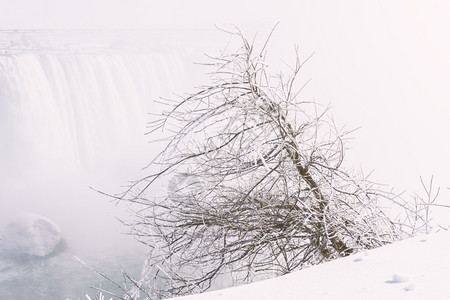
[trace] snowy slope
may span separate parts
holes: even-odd
[[[248,285],[179,298],[184,300],[223,299],[271,299],[370,299],[450,299],[450,238],[450,231],[421,236],[369,251],[360,253],[273,279],[259,282]]]

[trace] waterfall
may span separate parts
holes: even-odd
[[[58,50],[48,51],[41,49],[22,50],[17,48],[3,49],[4,53],[0,57],[0,109],[1,123],[0,132],[2,139],[0,151],[1,155],[1,165],[17,170],[40,162],[49,165],[56,161],[58,166],[71,167],[78,165],[88,167],[112,152],[119,151],[144,134],[147,115],[152,109],[152,101],[162,95],[167,93],[170,88],[180,86],[177,82],[185,80],[183,65],[186,65],[186,57],[179,53],[137,52],[98,51],[92,52]]]
[[[176,47],[144,33],[130,37],[130,33],[121,33],[29,31],[0,31],[0,199],[2,206],[0,217],[0,228],[10,216],[20,211],[32,211],[45,215],[58,223],[70,235],[86,238],[91,233],[93,243],[100,243],[99,236],[104,237],[115,215],[108,207],[113,205],[87,187],[110,188],[126,184],[126,180],[133,180],[137,170],[145,166],[152,158],[154,150],[144,134],[150,113],[160,109],[153,101],[161,97],[173,97],[172,92],[182,92],[194,82],[191,71],[194,65],[192,51],[185,47]]]

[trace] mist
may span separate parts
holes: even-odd
[[[448,205],[450,181],[450,143],[448,136],[450,125],[450,43],[448,39],[450,6],[447,2],[375,1],[229,1],[225,3],[206,1],[75,1],[19,1],[0,2],[0,204],[0,229],[21,211],[31,211],[44,215],[59,224],[69,245],[83,252],[138,248],[137,242],[122,233],[127,230],[116,219],[129,217],[125,206],[116,204],[91,188],[113,194],[122,191],[129,182],[145,175],[145,167],[158,151],[145,136],[148,114],[162,109],[154,100],[194,91],[195,86],[205,83],[207,68],[193,63],[205,61],[204,53],[215,54],[226,46],[229,37],[214,26],[229,28],[233,24],[239,26],[250,38],[264,39],[279,21],[268,48],[269,61],[275,70],[286,68],[285,62],[294,62],[294,45],[298,45],[302,59],[315,54],[302,70],[301,79],[312,79],[301,96],[325,106],[330,105],[337,125],[356,129],[346,157],[349,168],[361,169],[374,181],[386,184],[407,195],[421,191],[419,176],[426,181],[434,174],[435,185],[441,187],[440,202]],[[449,212],[444,210],[436,213],[440,223],[448,222]]]
[[[161,51],[161,44],[149,31],[138,39],[127,34],[97,32],[20,31],[1,33],[1,38],[7,44],[5,54],[0,60],[2,76],[1,108],[2,126],[0,131],[4,139],[1,148],[2,201],[7,201],[1,212],[1,222],[4,226],[17,212],[30,211],[47,216],[60,225],[70,244],[84,247],[91,250],[99,247],[116,249],[123,244],[123,239],[119,233],[127,230],[115,219],[126,217],[125,208],[111,203],[113,199],[94,191],[98,190],[112,195],[123,191],[130,182],[142,176],[141,171],[157,152],[154,145],[150,145],[145,135],[149,114],[159,110],[152,101],[163,96],[172,97],[174,92],[188,90],[184,82],[192,80],[191,72],[194,55],[169,44],[164,44],[165,50]],[[134,45],[133,52],[127,48]]]

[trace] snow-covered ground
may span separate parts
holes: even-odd
[[[438,233],[420,236],[369,251],[363,252],[276,278],[258,282],[247,285],[178,298],[185,300],[203,300],[248,299],[269,300],[282,299],[403,299],[450,299],[450,231],[442,231]]]

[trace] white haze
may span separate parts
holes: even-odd
[[[228,26],[235,23],[252,37],[264,38],[276,22],[280,22],[271,41],[269,52],[274,68],[283,66],[278,57],[292,62],[295,44],[299,44],[300,54],[303,58],[315,53],[302,72],[302,80],[313,78],[302,96],[326,105],[331,103],[337,124],[349,128],[362,127],[354,136],[347,158],[350,166],[361,167],[368,173],[375,170],[371,179],[394,186],[397,190],[420,191],[419,175],[427,179],[432,175],[442,188],[440,202],[448,204],[450,180],[450,144],[448,136],[450,125],[450,42],[448,38],[450,25],[450,4],[446,1],[225,1],[157,1],[131,0],[91,1],[47,0],[43,1],[5,0],[0,3],[0,29],[109,29],[140,29],[143,34],[151,35],[153,42],[154,68],[163,75],[140,76],[132,75],[142,89],[150,89],[135,100],[112,104],[103,99],[104,107],[91,107],[89,102],[79,113],[78,119],[85,126],[77,143],[69,142],[66,149],[49,143],[59,144],[73,134],[58,125],[71,118],[51,108],[50,99],[34,99],[36,107],[30,107],[31,103],[19,104],[14,128],[7,119],[0,120],[1,145],[0,188],[0,227],[15,213],[23,210],[39,212],[59,223],[80,245],[114,247],[122,242],[118,233],[122,229],[113,218],[122,211],[87,187],[92,186],[108,192],[120,192],[120,187],[141,174],[139,169],[152,159],[152,149],[143,136],[147,111],[153,109],[152,100],[176,92],[181,93],[200,83],[204,69],[191,63],[200,60],[203,51],[213,53],[225,45],[227,40],[213,25]],[[128,99],[133,91],[126,81],[119,81],[125,86],[122,95]],[[80,163],[78,156],[83,149],[96,152],[83,155]],[[102,84],[104,95],[112,95],[107,84]],[[31,72],[33,63],[24,61],[24,69]],[[20,93],[35,93],[21,85]],[[140,101],[146,102],[141,106],[135,106]],[[78,143],[92,143],[84,147]],[[73,94],[81,91],[69,90]],[[81,78],[85,75],[74,73]]]
[[[100,31],[5,31],[0,33],[0,43],[5,49],[0,59],[0,111],[2,143],[0,149],[1,198],[3,206],[1,213],[0,226],[5,225],[17,212],[32,211],[48,217],[60,225],[69,245],[90,250],[127,248],[134,244],[125,241],[119,233],[126,231],[114,217],[124,218],[126,214],[124,205],[117,207],[106,197],[94,191],[90,187],[112,194],[123,191],[130,181],[142,176],[141,170],[156,153],[155,146],[149,143],[145,135],[149,114],[159,109],[152,101],[161,97],[174,97],[173,92],[193,91],[185,82],[196,82],[192,74],[197,67],[191,62],[197,58],[194,51],[173,44],[157,32],[134,33],[128,32],[115,33]]]

